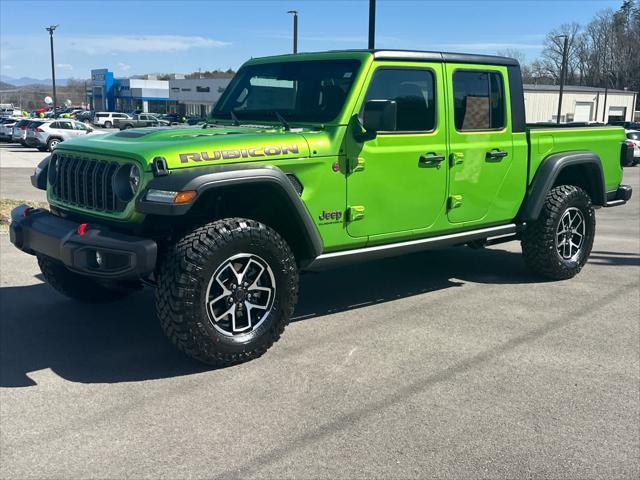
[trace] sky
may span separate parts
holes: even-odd
[[[97,0],[48,1],[0,0],[0,74],[9,77],[50,78],[49,38],[44,26],[60,24],[55,32],[56,76],[60,78],[88,78],[93,68],[108,68],[121,77],[147,73],[188,73],[201,70],[237,68],[248,58],[291,52],[292,19],[287,10],[299,10],[299,51],[366,48],[368,27],[368,0],[292,0],[286,1],[250,0],[149,0],[143,1]],[[494,54],[507,48],[517,48],[525,54],[527,62],[540,55],[545,35],[553,28],[568,22],[586,23],[600,10],[619,7],[623,0],[537,0],[485,1],[377,0],[376,47]]]

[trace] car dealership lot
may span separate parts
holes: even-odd
[[[302,277],[298,310],[283,337],[263,358],[237,367],[211,371],[176,352],[163,335],[153,313],[152,289],[147,289],[122,302],[96,307],[75,304],[43,284],[34,258],[13,249],[6,234],[0,234],[1,293],[0,348],[0,478],[136,477],[158,478],[210,477],[227,478],[477,477],[634,478],[640,474],[640,329],[638,324],[640,283],[640,168],[626,169],[624,182],[632,185],[636,194],[627,206],[599,210],[596,240],[590,262],[576,279],[563,282],[545,282],[529,274],[515,242],[478,251],[463,247],[352,266]],[[45,153],[5,144],[0,147],[0,194],[39,201],[43,192],[31,188],[27,177]]]

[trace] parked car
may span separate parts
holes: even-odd
[[[14,124],[12,128],[12,132],[11,139],[13,142],[18,143],[25,145],[27,129],[28,124],[34,119],[22,119]]]
[[[33,119],[27,126],[25,141],[25,146],[30,147],[39,147],[39,143],[35,140],[36,132],[36,128],[46,123],[49,123],[55,121],[52,119]],[[44,149],[41,150],[44,151]]]
[[[16,122],[20,121],[22,119],[10,117],[5,117],[0,120],[0,141],[10,141],[12,134],[12,129]]]
[[[607,124],[614,126],[620,126],[626,129],[627,130],[640,130],[640,122],[626,121],[612,121]]]
[[[168,114],[160,115],[160,119],[167,121],[172,125],[176,124],[185,123],[186,119],[187,118],[176,113],[170,113]]]
[[[76,112],[75,118],[76,120],[84,122],[86,124],[91,124],[95,116],[95,112],[92,110],[84,110],[84,111],[77,113]]]
[[[134,128],[148,127],[169,126],[171,122],[159,118],[153,114],[145,113],[135,115],[131,118],[124,119],[114,118],[114,126],[122,130]]]
[[[33,131],[30,124],[29,128],[26,143],[37,148],[42,151],[51,151],[60,143],[67,140],[81,136],[93,134],[103,134],[106,132],[97,132],[92,128],[86,125],[82,122],[70,119],[59,119],[52,121],[38,121],[32,122]]]
[[[626,133],[627,140],[626,141],[627,145],[633,148],[634,166],[640,164],[640,130],[627,130]]]
[[[96,112],[93,122],[95,125],[100,126],[106,128],[112,128],[115,124],[115,119],[127,119],[131,118],[128,114],[117,112]]]

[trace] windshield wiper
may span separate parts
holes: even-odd
[[[274,111],[275,114],[278,120],[283,126],[285,131],[289,131],[291,128],[289,124],[285,119],[278,111]]]

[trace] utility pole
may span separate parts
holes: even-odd
[[[286,13],[294,15],[293,16],[293,53],[296,54],[298,50],[298,11],[294,10],[291,10]]]
[[[54,50],[53,43],[53,33],[59,25],[52,25],[46,28],[50,35],[50,45],[51,59],[52,79],[53,101],[53,117],[56,118],[57,99],[56,95],[55,72]]]
[[[368,49],[375,49],[375,26],[376,4],[376,0],[369,0],[369,28],[368,45]]]
[[[561,121],[561,114],[563,95],[563,90],[566,77],[567,64],[568,42],[568,35],[560,35],[555,38],[564,38],[562,60],[560,76],[559,96],[557,118],[558,125]]]

